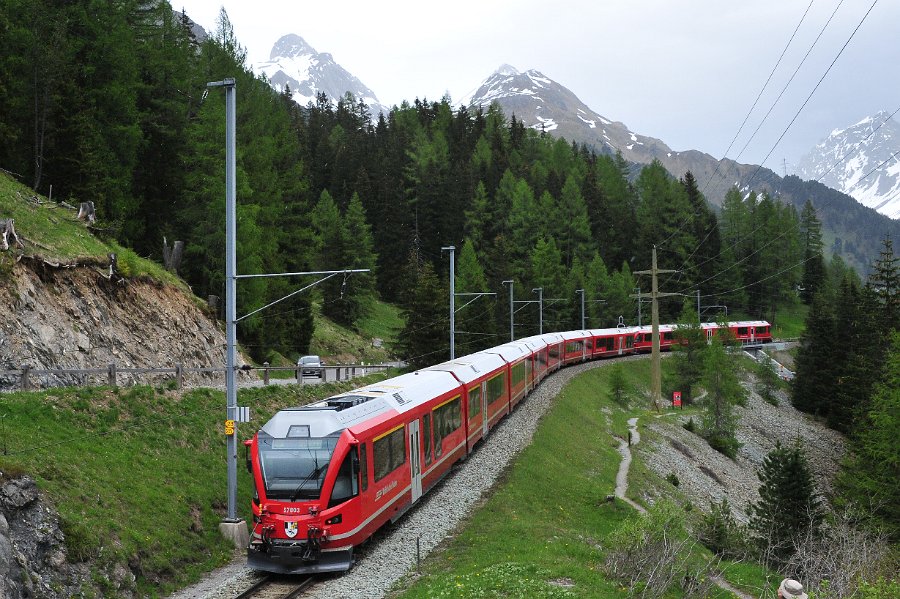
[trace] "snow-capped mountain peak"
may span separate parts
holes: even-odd
[[[892,218],[900,218],[900,154],[900,125],[887,111],[880,111],[873,116],[867,117],[846,128],[833,130],[829,136],[819,143],[799,162],[797,175],[803,178],[818,180],[822,183],[852,196],[859,202]]]
[[[294,100],[303,107],[311,102],[315,103],[318,94],[323,93],[334,103],[349,91],[357,101],[364,101],[374,119],[381,113],[389,110],[379,102],[374,92],[336,62],[330,53],[319,53],[299,35],[288,34],[283,36],[273,45],[269,61],[252,65],[255,72],[267,76],[270,83],[276,90],[281,91],[288,87]]]

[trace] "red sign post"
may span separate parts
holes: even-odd
[[[681,407],[682,405],[681,392],[679,391],[674,391],[673,394],[673,407]]]

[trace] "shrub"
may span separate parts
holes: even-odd
[[[678,487],[680,483],[680,482],[677,476],[674,472],[670,472],[666,477],[666,480],[671,484],[676,487]]]

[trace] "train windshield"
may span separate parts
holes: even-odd
[[[260,431],[258,438],[258,447],[262,477],[264,482],[266,496],[270,499],[293,501],[316,499],[320,498],[321,490],[331,457],[338,442],[340,433],[331,436],[319,438],[312,437],[298,438],[275,438]]]

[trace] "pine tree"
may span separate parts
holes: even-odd
[[[740,367],[736,357],[726,350],[727,339],[725,335],[715,335],[705,352],[703,383],[708,394],[704,402],[704,412],[701,427],[701,434],[713,448],[729,457],[734,458],[740,445],[735,436],[737,425],[737,419],[734,413],[734,405],[742,403],[746,395],[738,377]]]
[[[801,284],[801,298],[805,304],[810,304],[814,296],[825,280],[825,265],[822,253],[823,243],[821,229],[821,223],[811,202],[807,200],[801,215],[801,233],[803,238],[804,266]]]
[[[782,565],[795,551],[795,542],[818,529],[823,518],[822,503],[814,484],[813,477],[799,439],[790,446],[783,446],[777,441],[775,447],[766,457],[758,476],[761,483],[759,490],[760,500],[751,507],[750,526],[768,564]]]
[[[497,336],[497,329],[494,317],[497,301],[495,296],[486,296],[475,299],[465,297],[460,298],[464,304],[472,300],[471,304],[459,307],[456,315],[457,341],[459,348],[456,354],[471,353],[496,344]],[[479,262],[472,241],[466,238],[459,255],[455,284],[458,293],[480,293],[489,291],[484,271]]]
[[[891,237],[886,237],[883,241],[883,246],[869,279],[870,283],[880,297],[883,307],[884,323],[887,329],[900,330],[900,266],[893,250],[893,243]]]
[[[682,394],[682,400],[687,406],[694,402],[694,388],[701,380],[703,373],[703,361],[704,353],[707,348],[706,336],[699,323],[697,315],[690,303],[686,301],[675,334],[676,342],[673,346],[673,352],[672,357],[675,375],[674,380],[674,390],[680,390]]]
[[[806,328],[801,340],[796,362],[796,374],[793,387],[792,402],[796,409],[818,415],[827,413],[826,398],[831,397],[836,379],[836,372],[832,369],[835,362],[834,352],[838,351],[834,344],[835,326],[831,306],[827,304],[827,297],[822,293],[815,295],[806,320]]]
[[[864,416],[851,439],[851,446],[838,479],[838,484],[844,500],[863,507],[873,515],[877,524],[885,528],[893,540],[900,540],[900,445],[897,441],[897,433],[900,428],[900,333],[893,333],[883,373],[874,389],[869,410]]]
[[[414,250],[409,256],[404,275],[406,283],[404,296],[406,300],[403,309],[405,320],[404,328],[398,334],[397,348],[405,361],[415,368],[421,368],[449,359],[449,317],[447,311],[447,297],[449,292],[440,282],[430,262],[422,262]]]

